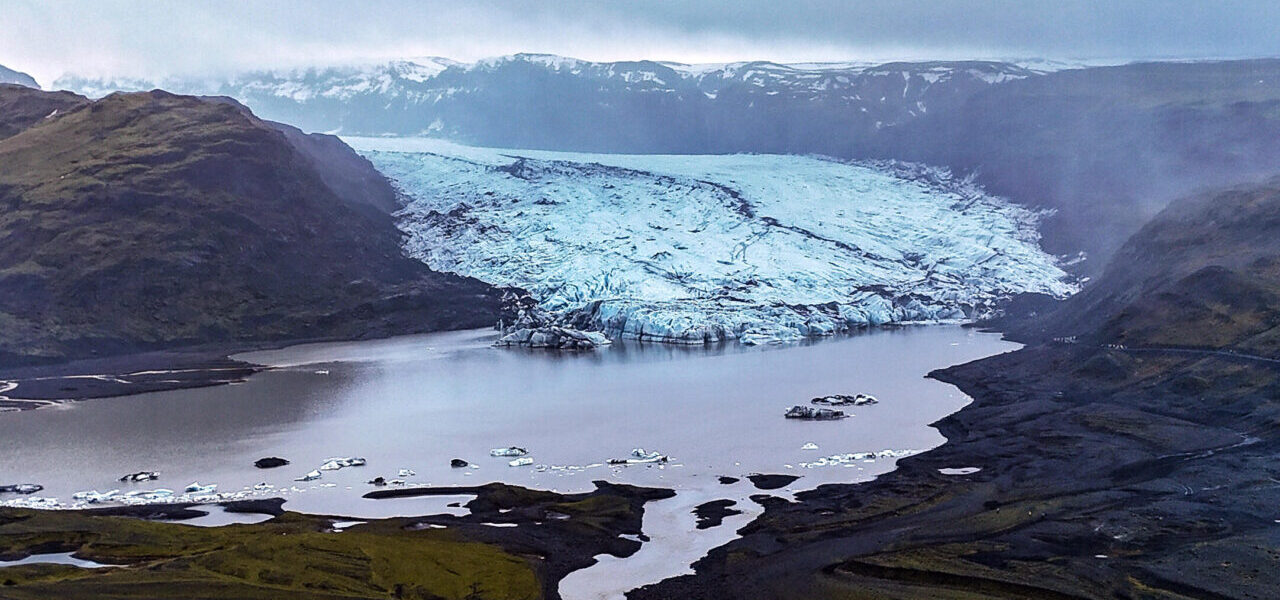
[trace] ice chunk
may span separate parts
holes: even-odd
[[[628,458],[614,459],[610,459],[607,463],[616,465],[623,464],[639,464],[667,462],[668,457],[657,452],[649,452],[642,448],[633,449]]]
[[[363,466],[367,464],[366,459],[358,457],[339,457],[326,459],[321,466],[319,470],[338,470],[346,467]]]
[[[861,406],[875,404],[879,402],[875,397],[866,394],[848,395],[839,394],[812,398],[811,404],[819,404],[831,406],[842,406],[846,405]]]
[[[318,470],[313,470],[300,477],[295,479],[295,481],[310,481],[318,479],[322,476],[321,472]]]
[[[509,461],[509,466],[514,467],[527,466],[533,464],[533,459],[528,457],[521,457]]]
[[[101,503],[111,501],[117,499],[120,494],[119,490],[112,490],[101,493],[95,490],[83,491],[74,493],[72,497],[75,500],[93,504]]]
[[[0,493],[13,493],[27,495],[38,492],[44,489],[43,486],[36,484],[16,484],[12,485],[8,485],[0,486]]]
[[[206,494],[214,492],[218,488],[216,484],[201,485],[197,482],[193,482],[184,488],[184,493],[193,494]]]
[[[795,405],[785,413],[785,417],[791,419],[818,420],[834,420],[846,418],[848,416],[843,411],[830,409],[799,405]]]
[[[528,455],[528,450],[518,447],[512,446],[505,448],[496,448],[490,450],[490,455],[496,457],[516,457]]]

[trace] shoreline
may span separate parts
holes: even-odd
[[[796,494],[797,503],[772,505],[734,541],[716,549],[694,567],[696,573],[632,591],[628,600],[825,597],[908,598],[941,596],[960,598],[1029,597],[1072,599],[1112,597],[1187,598],[1262,598],[1280,594],[1280,581],[1264,575],[1275,561],[1267,541],[1274,535],[1280,489],[1269,479],[1280,437],[1274,427],[1259,426],[1270,412],[1267,390],[1280,381],[1280,369],[1270,364],[1242,364],[1228,356],[1169,356],[1070,346],[1028,346],[1023,349],[935,371],[929,377],[954,385],[974,399],[971,404],[934,424],[948,440],[934,449],[902,460],[896,470],[862,485],[832,484]],[[1201,381],[1233,381],[1233,386],[1198,385],[1190,395],[1186,386]],[[1231,403],[1230,411],[1203,410],[1216,402]],[[1122,376],[1098,366],[1125,365]]]
[[[227,597],[330,598],[316,593],[339,585],[364,597],[383,597],[392,588],[409,592],[409,597],[462,597],[458,590],[491,590],[499,597],[558,597],[559,582],[568,574],[595,564],[599,555],[629,557],[642,548],[641,524],[647,503],[674,496],[673,490],[598,482],[591,493],[565,494],[497,483],[478,487],[465,515],[433,515],[363,519],[285,511],[279,499],[217,504],[226,511],[270,515],[259,523],[190,528],[181,521],[201,517],[200,504],[59,511],[0,508],[0,561],[16,561],[39,555],[63,553],[104,566],[93,570],[43,564],[0,565],[7,597],[93,597],[94,589],[121,589],[120,598],[185,597],[194,585],[220,589]],[[155,516],[180,518],[175,523],[145,520]]]
[[[218,386],[242,382],[252,375],[278,368],[283,365],[258,363],[240,358],[246,355],[318,345],[386,341],[418,335],[488,331],[488,327],[438,330],[372,338],[313,338],[255,343],[214,344],[127,354],[97,358],[82,358],[61,362],[0,368],[0,414],[54,407],[78,401],[113,398],[139,394]],[[874,331],[919,327],[955,325],[966,328],[979,325],[972,321],[905,321],[884,324],[873,327],[758,346],[769,347],[812,344],[843,336],[854,336]],[[692,350],[716,344],[690,344],[623,338],[627,343]],[[750,346],[735,339],[718,343]],[[535,349],[539,352],[556,352],[552,349]]]

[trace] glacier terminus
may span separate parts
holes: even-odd
[[[736,340],[750,344],[795,340],[890,324],[961,321],[987,316],[1013,294],[1029,292],[1065,297],[1076,285],[1038,243],[1038,212],[987,194],[969,180],[932,166],[886,161],[841,161],[815,156],[744,154],[716,155],[650,155],[594,154],[478,148],[427,138],[352,138],[345,139],[397,185],[407,205],[398,215],[407,252],[435,269],[476,277],[490,284],[526,288],[543,307],[578,327],[632,339],[689,344]]]

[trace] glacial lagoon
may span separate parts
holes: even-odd
[[[745,479],[727,486],[718,479],[767,472],[801,476],[792,484],[766,493],[782,497],[826,483],[866,481],[893,468],[894,458],[848,460],[848,453],[925,451],[945,441],[929,424],[967,405],[970,399],[952,386],[924,377],[932,370],[1016,349],[998,336],[947,324],[879,330],[800,343],[751,347],[733,343],[711,347],[679,347],[622,341],[588,353],[563,353],[490,347],[497,334],[489,330],[451,332],[369,341],[307,345],[240,355],[235,358],[273,367],[239,384],[94,400],[0,416],[0,480],[44,484],[41,495],[71,506],[73,493],[85,490],[183,489],[188,483],[217,484],[218,493],[284,497],[290,510],[365,518],[454,512],[467,496],[378,500],[363,499],[372,478],[404,479],[407,485],[457,486],[496,481],[558,491],[587,491],[597,479],[676,489],[677,497],[648,505],[644,529],[653,540],[630,558],[602,557],[599,565],[570,575],[561,585],[567,598],[613,598],[623,589],[681,573],[710,548],[728,541],[760,509],[746,497],[761,492]],[[819,395],[874,394],[880,404],[844,408],[851,418],[813,423],[782,418],[787,408]],[[696,530],[691,507],[718,498],[734,499],[743,512],[708,530]],[[300,483],[297,478],[337,456],[360,456],[369,464],[323,472],[322,478]],[[667,463],[615,466],[608,459],[625,457],[636,447],[667,454]],[[518,468],[488,454],[491,447],[526,447],[535,464]],[[119,476],[142,470],[159,472],[158,481],[121,484]],[[267,470],[254,468],[256,458],[286,457],[292,464]],[[451,468],[454,457],[469,461],[471,468]],[[263,482],[272,488],[245,492]]]

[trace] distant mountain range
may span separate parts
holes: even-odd
[[[39,89],[38,83],[29,75],[25,73],[8,68],[0,64],[0,84],[12,84]]]
[[[593,62],[551,55],[519,54],[467,64],[440,58],[395,61],[376,65],[248,72],[221,79],[179,77],[155,80],[62,77],[53,86],[95,97],[119,90],[132,91],[160,88],[179,93],[231,96],[268,118],[293,124],[307,130],[357,135],[431,135],[473,144],[509,147],[638,152],[719,152],[741,150],[784,152],[814,149],[805,140],[828,137],[835,130],[846,136],[861,136],[958,103],[992,84],[1031,76],[1038,72],[1010,63],[974,61],[872,64],[834,63],[785,65],[762,61],[697,66],[655,61]]]

